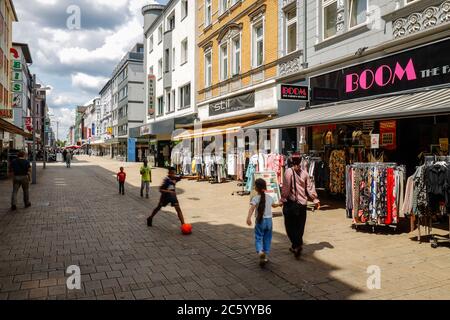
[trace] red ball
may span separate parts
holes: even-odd
[[[185,235],[191,234],[192,232],[192,225],[190,224],[183,224],[181,227],[181,232]]]

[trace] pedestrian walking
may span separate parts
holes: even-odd
[[[120,167],[120,171],[117,174],[117,180],[119,184],[119,194],[125,195],[125,191],[124,187],[126,178],[126,174],[123,167]]]
[[[270,252],[272,237],[272,208],[283,206],[280,204],[275,204],[273,198],[265,194],[267,187],[265,179],[257,179],[255,182],[255,189],[258,194],[251,199],[249,213],[248,211],[247,223],[250,227],[252,224],[252,218],[256,209],[255,222],[255,227],[254,231],[255,235],[255,243],[256,251],[259,257],[259,263],[262,268],[268,261],[268,256]]]
[[[71,163],[72,155],[71,151],[68,151],[67,155],[66,156],[66,167],[69,168],[71,167]]]
[[[176,211],[181,224],[181,226],[185,224],[183,215],[177,198],[176,191],[176,183],[183,179],[175,174],[176,170],[172,166],[168,170],[168,176],[164,179],[162,184],[160,188],[161,196],[157,207],[153,211],[151,215],[147,219],[147,226],[152,226],[152,222],[155,215],[160,211],[162,207],[166,207],[169,203],[173,207],[174,207]]]
[[[140,196],[143,197],[143,194],[144,188],[145,186],[146,194],[146,198],[149,198],[149,190],[151,181],[151,170],[149,166],[148,165],[147,159],[144,159],[143,164],[140,169],[141,179],[141,183]]]
[[[290,249],[297,259],[300,257],[302,251],[303,241],[303,236],[306,222],[307,212],[307,202],[309,197],[313,201],[317,210],[320,210],[320,202],[314,185],[309,176],[308,172],[301,168],[301,160],[298,156],[292,159],[292,168],[288,169],[284,176],[282,190],[281,200],[284,204],[283,208],[283,212],[286,231],[292,245]]]
[[[11,202],[11,210],[16,210],[17,199],[17,195],[20,188],[22,188],[23,192],[23,197],[25,208],[32,206],[29,200],[29,186],[30,180],[31,166],[29,161],[25,159],[25,154],[22,150],[18,154],[18,158],[14,160],[11,164],[12,171],[14,176],[13,179],[13,190]]]
[[[65,163],[66,161],[67,153],[68,153],[66,149],[64,149],[63,154],[63,159]]]

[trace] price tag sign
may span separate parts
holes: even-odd
[[[378,134],[371,134],[371,149],[379,149],[380,141],[380,135]]]

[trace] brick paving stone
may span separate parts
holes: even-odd
[[[10,283],[6,284],[3,284],[0,290],[0,292],[7,292],[16,291],[20,289],[21,288],[21,284],[19,283]],[[26,289],[25,287],[24,289]]]
[[[122,277],[122,273],[119,271],[108,271],[110,272],[106,272],[107,277],[110,278],[118,278]]]
[[[27,300],[29,297],[29,291],[27,290],[20,290],[22,291],[17,291],[11,292],[9,293],[8,298],[10,300]]]
[[[29,289],[38,288],[39,286],[39,282],[38,280],[34,280],[32,281],[28,281],[22,282],[20,287],[21,287],[22,290]]]
[[[91,273],[90,276],[91,280],[101,280],[106,279],[108,278],[106,272],[98,272],[94,273]]]
[[[64,295],[66,294],[66,286],[61,286],[62,285],[58,286],[53,286],[48,288],[49,292],[49,296],[53,296]]]
[[[39,285],[39,287],[45,287],[56,286],[57,284],[57,279],[48,279],[44,280],[40,280]]]
[[[159,297],[163,297],[165,295],[169,295],[169,293],[165,287],[163,286],[160,286],[156,287],[150,288],[150,291],[153,296],[157,298]]]
[[[102,285],[104,289],[107,288],[119,287],[119,283],[118,283],[117,279],[104,279],[106,280],[101,280]]]
[[[117,300],[135,300],[135,298],[132,292],[119,292],[121,293],[116,293],[115,296]]]
[[[36,289],[31,289],[29,293],[29,298],[31,299],[40,298],[44,298],[48,296],[48,288],[38,288]]]
[[[12,281],[16,282],[20,282],[29,281],[31,280],[31,274],[21,274],[23,275],[18,275],[14,276],[14,280]]]
[[[116,296],[113,294],[108,294],[106,295],[97,296],[96,298],[98,300],[116,300]]]
[[[135,299],[140,300],[151,298],[153,297],[153,296],[148,289],[141,289],[137,290],[133,290],[132,292],[135,298]]]
[[[33,273],[31,274],[32,278],[32,280],[41,280],[48,279],[48,273],[46,272],[40,272],[38,273]]]

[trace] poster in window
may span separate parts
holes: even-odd
[[[390,121],[381,121],[380,124],[380,136],[381,140],[380,143],[383,148],[389,150],[395,150],[396,148],[396,123],[395,119]]]

